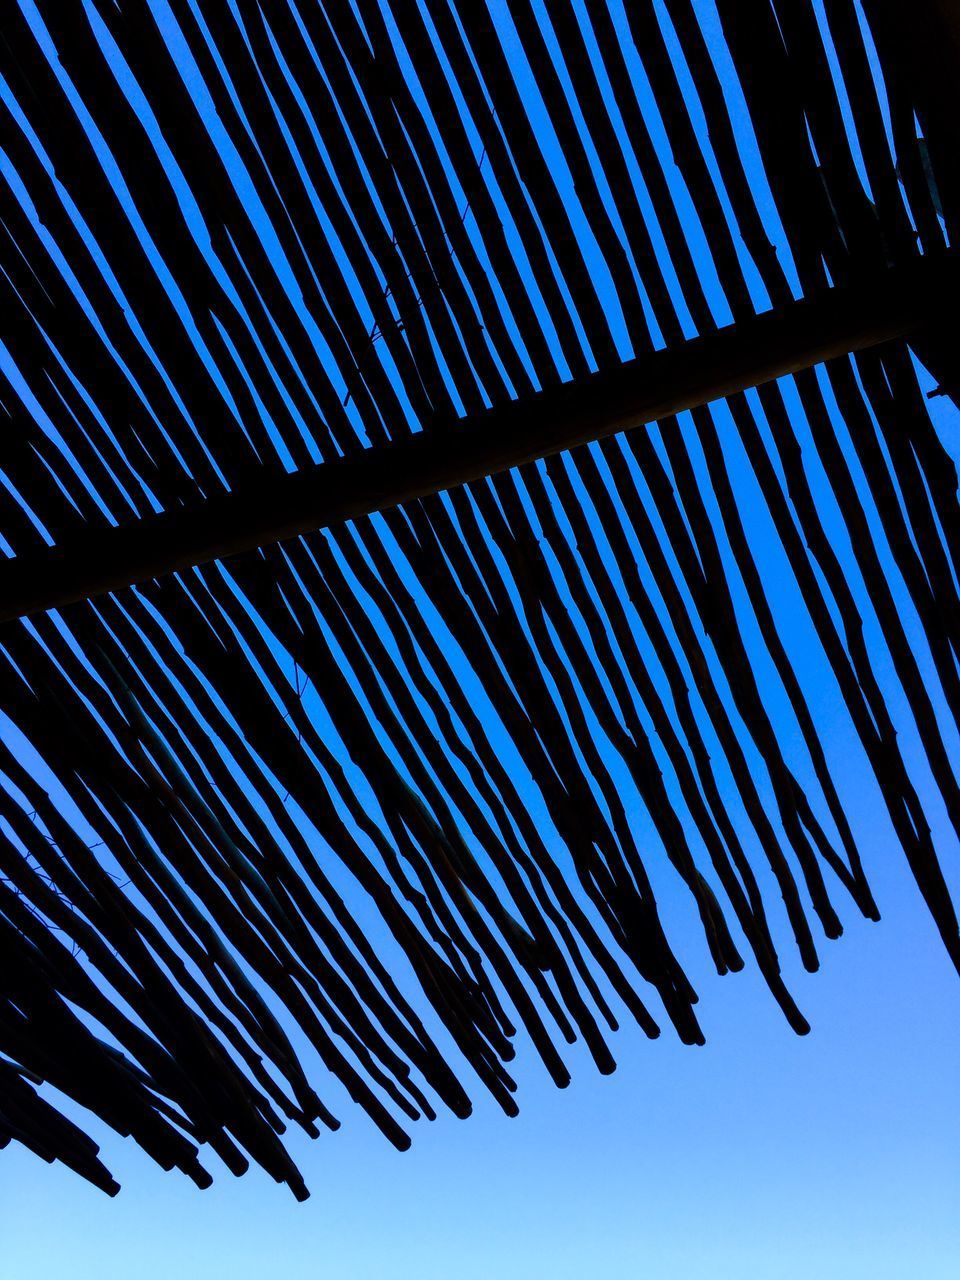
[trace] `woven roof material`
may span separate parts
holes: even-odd
[[[285,1124],[337,1127],[323,1094],[331,1078],[402,1148],[411,1122],[441,1106],[465,1117],[477,1082],[513,1113],[515,1039],[564,1086],[563,1044],[582,1039],[602,1072],[614,1069],[609,1032],[627,1015],[653,1037],[665,1016],[685,1043],[702,1041],[695,1000],[654,894],[671,876],[689,894],[718,974],[756,964],[794,1030],[808,1029],[779,973],[784,931],[810,971],[849,908],[878,917],[809,671],[811,650],[859,740],[895,833],[955,965],[960,936],[920,793],[919,767],[960,834],[955,722],[960,714],[957,482],[905,344],[896,341],[636,431],[330,529],[0,628],[0,1132],[116,1191],[92,1141],[54,1106],[43,1080],[203,1186],[202,1146],[240,1173],[252,1159],[302,1197],[307,1191],[281,1140]],[[17,0],[0,32],[2,533],[10,556],[196,501],[418,432],[455,432],[458,421],[806,295],[947,250],[960,210],[944,70],[925,60],[939,7],[922,5],[907,37],[880,3],[830,0],[496,3],[348,0]],[[951,332],[941,324],[914,344],[946,394],[953,390]],[[771,582],[754,521],[761,518],[784,571]],[[922,749],[909,766],[899,736],[905,717]],[[919,654],[900,609],[908,600],[927,649]]]

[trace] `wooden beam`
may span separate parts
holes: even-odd
[[[959,271],[954,253],[913,262],[746,319],[713,333],[469,418],[289,475],[270,473],[247,487],[115,528],[100,528],[72,537],[68,543],[0,563],[0,622],[56,608],[213,560],[224,558],[419,498],[708,403],[844,354],[908,335],[937,318],[955,297]]]

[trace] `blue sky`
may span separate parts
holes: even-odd
[[[953,1277],[960,1262],[960,1126],[955,1101],[960,1055],[960,990],[897,846],[726,412],[720,407],[716,420],[730,427],[728,465],[770,598],[841,787],[884,921],[870,926],[844,903],[845,937],[821,948],[822,972],[810,977],[785,944],[785,976],[814,1030],[805,1040],[792,1035],[753,969],[720,981],[713,972],[691,906],[663,865],[650,868],[665,919],[698,991],[707,1047],[685,1050],[668,1031],[652,1044],[627,1023],[611,1042],[619,1071],[603,1080],[578,1049],[566,1052],[574,1083],[558,1093],[523,1043],[515,1064],[522,1115],[510,1121],[474,1086],[475,1115],[465,1124],[446,1116],[415,1127],[413,1151],[399,1156],[332,1087],[343,1129],[312,1144],[292,1134],[291,1147],[313,1193],[302,1207],[255,1169],[236,1182],[210,1158],[217,1180],[206,1193],[153,1167],[132,1145],[93,1127],[123,1191],[115,1202],[12,1145],[0,1155],[0,1276],[97,1278],[344,1277],[354,1280],[605,1277],[808,1277]],[[796,422],[824,522],[847,561],[881,685],[893,688],[892,669],[801,414]],[[904,705],[893,690],[890,705],[953,889],[960,887],[955,848]],[[571,179],[508,30],[504,40],[561,185]],[[809,775],[782,689],[772,677],[763,684],[771,715],[803,779]],[[906,593],[880,537],[878,541],[907,627],[936,699],[932,665]],[[750,169],[768,229],[788,267],[790,255],[755,159]],[[693,213],[684,219],[720,321],[726,317]],[[151,0],[189,84],[202,100],[165,0]],[[956,415],[936,400],[937,424],[955,457],[960,453]],[[334,747],[337,734],[315,689],[303,701]],[[726,66],[711,2],[697,5],[722,71]],[[482,707],[484,693],[450,637],[451,661]],[[747,119],[727,70],[732,109],[751,157]],[[180,187],[187,224],[204,243],[203,217]],[[588,260],[603,273],[585,222],[574,217]],[[524,798],[546,829],[551,819],[534,788]],[[647,93],[650,129],[660,150],[668,146]],[[375,805],[360,770],[346,765],[358,795]],[[7,358],[4,367],[29,404],[30,387]],[[748,633],[759,673],[771,675],[755,633]],[[649,822],[640,811],[629,813],[640,839],[649,836]],[[159,136],[154,139],[175,186],[178,173]],[[689,200],[676,172],[670,174],[679,209]],[[630,788],[624,765],[608,752],[611,771]],[[842,422],[837,435],[853,467],[857,465]],[[231,158],[231,174],[239,185],[246,179]],[[616,335],[629,355],[622,323]]]
[[[124,1189],[112,1202],[68,1173],[11,1146],[0,1161],[3,1280],[128,1280],[246,1280],[275,1274],[289,1280],[488,1280],[587,1280],[646,1276],[675,1280],[801,1280],[812,1275],[849,1280],[953,1280],[959,1255],[960,1121],[955,1100],[960,1068],[960,988],[884,824],[872,829],[866,821],[864,845],[884,919],[876,926],[851,919],[845,938],[826,949],[820,974],[788,973],[813,1030],[804,1040],[793,1036],[752,972],[726,980],[695,970],[708,1045],[683,1049],[669,1034],[652,1044],[628,1028],[612,1038],[619,1071],[605,1079],[573,1053],[574,1081],[566,1091],[555,1091],[529,1056],[520,1056],[521,1115],[509,1121],[478,1093],[474,1117],[416,1126],[414,1147],[402,1156],[389,1148],[360,1114],[350,1112],[340,1133],[291,1143],[313,1193],[301,1206],[256,1169],[236,1181],[223,1170],[205,1193],[149,1164],[133,1147],[107,1136],[110,1162]]]

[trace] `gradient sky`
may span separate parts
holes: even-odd
[[[783,947],[784,974],[814,1030],[802,1040],[790,1032],[753,968],[721,980],[714,974],[691,906],[656,866],[651,868],[666,923],[699,993],[706,1048],[683,1048],[668,1031],[653,1043],[628,1024],[610,1041],[620,1069],[601,1079],[584,1052],[567,1050],[574,1083],[559,1093],[521,1042],[515,1067],[522,1115],[510,1121],[474,1087],[475,1115],[465,1124],[447,1116],[416,1126],[410,1153],[392,1151],[361,1113],[330,1088],[343,1128],[312,1143],[294,1132],[289,1142],[313,1195],[303,1206],[256,1168],[236,1181],[209,1156],[216,1183],[208,1192],[153,1166],[136,1147],[90,1124],[123,1191],[113,1202],[61,1167],[48,1167],[14,1144],[0,1155],[0,1280],[154,1280],[234,1280],[275,1275],[290,1280],[541,1280],[617,1280],[628,1277],[784,1280],[812,1276],[850,1280],[948,1279],[960,1274],[960,988],[907,868],[790,578],[731,429],[730,465],[753,545],[852,820],[883,921],[871,926],[841,903],[846,936],[821,947],[822,972],[806,975],[789,946]],[[960,890],[957,852],[901,702],[890,701],[952,888]],[[960,454],[957,414],[937,400],[938,425],[955,457]],[[883,687],[890,663],[864,605],[868,643]],[[847,546],[823,476],[812,475],[842,555]],[[892,572],[906,625],[926,670],[931,669],[912,610]],[[785,700],[771,685],[769,710],[776,721]],[[790,746],[792,729],[782,718],[783,739]],[[698,5],[710,26],[711,3]],[[635,814],[640,838],[647,819]]]
[[[611,1040],[619,1071],[601,1079],[583,1055],[569,1054],[575,1080],[565,1092],[555,1091],[530,1056],[520,1054],[521,1115],[509,1121],[478,1092],[475,1117],[416,1126],[412,1151],[398,1154],[354,1111],[338,1134],[291,1141],[313,1196],[301,1206],[256,1168],[237,1181],[221,1169],[207,1192],[156,1168],[133,1147],[105,1134],[110,1164],[124,1188],[115,1200],[12,1145],[0,1159],[0,1274],[6,1280],[245,1280],[274,1275],[291,1280],[548,1280],[618,1280],[641,1276],[678,1280],[797,1280],[812,1276],[850,1280],[954,1280],[960,1258],[960,1122],[956,1102],[960,1068],[960,988],[887,830],[864,816],[864,850],[884,919],[878,926],[850,919],[845,938],[826,948],[820,974],[788,973],[814,1031],[803,1040],[792,1035],[753,972],[722,980],[692,965],[708,1044],[686,1049],[667,1034],[652,1044],[628,1027]]]

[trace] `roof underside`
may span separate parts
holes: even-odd
[[[0,627],[0,1146],[13,1138],[114,1191],[76,1104],[206,1186],[196,1149],[205,1144],[235,1173],[252,1161],[306,1194],[280,1136],[290,1121],[313,1133],[349,1097],[400,1147],[410,1122],[440,1106],[467,1116],[476,1086],[516,1111],[508,1065],[518,1043],[564,1085],[563,1042],[584,1041],[601,1071],[614,1069],[608,1034],[624,1017],[701,1042],[695,992],[672,948],[705,946],[719,974],[756,964],[794,1029],[807,1027],[781,978],[777,946],[794,948],[809,971],[850,910],[877,917],[844,789],[864,769],[955,964],[960,965],[957,922],[937,856],[960,832],[956,737],[960,713],[957,471],[924,393],[953,391],[952,333],[943,321],[907,345],[893,341],[670,419],[315,533]],[[0,531],[6,556],[27,557],[99,529],[275,483],[279,475],[432,432],[811,295],[948,251],[958,213],[950,39],[935,0],[913,6],[904,32],[883,0],[446,2],[442,0],[83,0],[17,0],[0,33],[0,280],[5,318],[0,338]],[[858,764],[835,749],[856,740]]]

